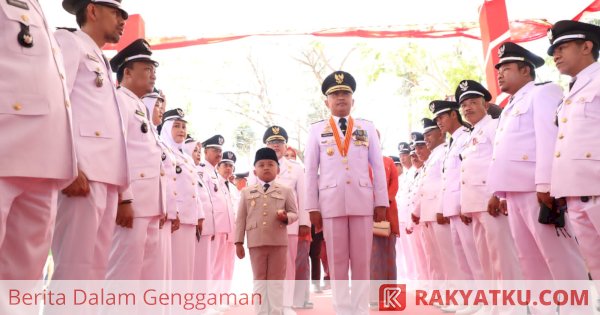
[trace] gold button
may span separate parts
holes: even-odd
[[[567,105],[569,105],[573,102],[569,99],[565,101],[566,106]]]
[[[69,108],[70,107],[70,103],[66,100],[65,101],[65,107]]]
[[[263,221],[263,225],[266,225],[268,223],[265,221]]]
[[[465,181],[462,181],[463,186],[465,183]]]
[[[463,167],[461,170],[461,172],[464,172],[465,171]]]
[[[101,72],[101,71],[100,67],[97,67],[96,70],[97,72]]]
[[[567,119],[565,116],[564,119],[563,117],[561,121],[564,123],[568,122],[567,121]]]
[[[22,109],[22,105],[20,103],[16,103],[13,105],[13,109],[17,111],[21,110]]]
[[[165,174],[164,171],[161,171],[160,174],[162,176],[166,175]]]
[[[555,156],[558,158],[559,158],[561,154],[559,153],[561,152],[556,152]]]
[[[192,186],[195,186],[197,184],[193,183],[192,182]]]
[[[590,158],[592,156],[591,153],[587,152],[589,153],[586,153],[586,158]]]
[[[564,137],[564,135],[563,134],[559,134],[558,139],[563,139]]]
[[[176,177],[173,177],[173,180],[176,181]]]
[[[141,178],[145,177],[145,174],[144,173],[140,173],[140,177],[143,177]]]
[[[528,155],[526,154],[522,156],[523,161],[524,160],[528,160]]]
[[[196,196],[194,195],[192,195],[192,198],[196,198]]]
[[[190,173],[193,173],[193,170],[190,170]]]
[[[177,164],[173,163],[172,162],[172,166],[175,166]]]
[[[101,135],[100,131],[96,131],[95,134],[96,136],[100,136]]]
[[[64,81],[64,75],[61,73],[59,73],[59,75],[62,81],[63,79]]]
[[[484,184],[486,184],[486,181],[484,180],[481,182]]]
[[[348,184],[350,184],[351,183],[349,179],[348,181],[345,182]]]
[[[267,212],[263,212],[263,216],[266,216],[267,214]]]
[[[28,22],[29,21],[29,17],[26,15],[21,15],[21,19],[25,22]]]
[[[346,167],[346,170],[349,170],[349,167]]]
[[[493,157],[492,160],[495,161],[495,157]]]
[[[177,196],[177,193],[175,192],[174,191],[174,195]]]
[[[265,207],[268,205],[265,203],[262,205]]]
[[[444,188],[441,190],[445,191],[447,189]]]

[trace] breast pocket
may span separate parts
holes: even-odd
[[[102,120],[94,120],[96,121],[91,121],[87,123],[81,123],[79,130],[80,136],[84,137],[99,138],[104,138],[108,139],[113,138],[112,132],[108,127],[102,123]]]
[[[600,100],[597,95],[598,91],[592,91],[576,96],[575,104],[569,105],[575,107],[572,109],[574,112],[573,119],[591,119],[596,120],[600,119]]]
[[[41,55],[50,53],[49,36],[41,17],[30,4],[28,10],[13,5],[9,5],[7,1],[0,1],[0,9],[8,20],[2,21],[0,19],[0,24],[2,31],[0,36],[2,36],[6,46],[11,51],[21,55]],[[22,27],[27,28],[33,42],[32,47],[25,47],[20,44],[18,38],[24,34]]]
[[[27,116],[46,115],[49,113],[49,103],[47,98],[43,96],[31,94],[27,94],[17,95],[7,91],[0,91],[1,98],[0,101],[0,114],[7,114]]]

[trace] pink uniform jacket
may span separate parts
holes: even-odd
[[[460,197],[460,181],[461,165],[460,154],[464,148],[470,136],[468,128],[461,127],[452,134],[453,140],[451,146],[448,139],[446,142],[446,151],[442,166],[442,187],[441,196],[442,212],[445,217],[449,217],[459,215],[461,210]]]
[[[558,85],[551,83],[540,85],[530,82],[516,92],[512,101],[506,106],[501,115],[494,142],[494,149],[487,182],[492,192],[518,192],[549,191],[551,171],[557,132],[557,128],[554,124],[555,114],[562,97],[562,90]]]
[[[367,216],[372,215],[375,206],[389,207],[386,180],[379,140],[373,122],[361,119],[356,119],[352,131],[348,130],[348,134],[360,129],[367,133],[368,140],[359,144],[353,139],[350,143],[346,164],[336,145],[328,120],[324,120],[311,125],[305,151],[306,187],[306,201],[305,206],[307,210],[319,210],[324,218],[331,218],[345,216]],[[373,171],[373,182],[369,176],[369,165]],[[344,136],[340,128],[336,125],[340,135]]]
[[[158,137],[148,118],[146,107],[136,95],[125,87],[121,87],[117,92],[124,119],[126,123],[127,145],[131,183],[129,187],[122,193],[122,200],[133,200],[134,217],[146,217],[157,216],[166,213],[165,195],[166,183],[162,182],[164,173],[161,157],[162,150],[159,144]],[[145,124],[146,133],[142,131]]]
[[[0,177],[28,177],[61,179],[68,185],[76,175],[76,163],[71,126],[71,106],[67,89],[63,59],[60,48],[44,19],[42,10],[38,2],[26,0],[27,10],[15,5],[10,5],[8,1],[0,1],[0,28],[3,38],[0,47],[0,77],[0,124],[3,135],[0,140]],[[33,47],[28,48],[22,47],[17,40],[17,36],[21,30],[21,23],[28,26],[34,41]]]
[[[96,44],[87,34],[79,30],[72,32],[61,29],[55,32],[55,36],[63,53],[68,91],[69,91],[73,116],[73,130],[78,166],[86,175],[89,180],[120,186],[121,191],[128,185],[129,181],[127,161],[128,163],[123,123],[109,64]]]
[[[556,197],[573,196],[600,196],[600,138],[597,131],[600,124],[600,64],[595,62],[579,73],[571,91],[567,92],[563,102],[558,111],[558,134],[553,159],[551,190],[551,194]]]
[[[487,184],[487,177],[492,156],[493,144],[498,124],[498,120],[488,115],[474,126],[466,148],[461,152],[462,162],[460,177],[461,185],[461,194],[460,198],[461,208],[461,213],[469,213],[487,211],[487,205],[492,193]]]
[[[437,213],[442,213],[441,201],[442,177],[442,165],[445,149],[445,144],[440,144],[434,149],[425,163],[424,169],[419,184],[417,194],[420,194],[419,203],[414,208],[415,215],[420,217],[420,222],[435,222],[437,219]]]

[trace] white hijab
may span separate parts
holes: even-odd
[[[198,143],[197,141],[190,141],[192,142],[184,143],[184,144],[183,148],[185,153],[186,153],[191,156],[193,156],[193,152],[196,147]]]
[[[176,143],[172,135],[172,128],[175,121],[176,120],[168,120],[162,124],[161,134],[160,135],[160,139],[169,147],[175,151],[178,151],[184,148],[183,147],[184,142],[180,143]]]

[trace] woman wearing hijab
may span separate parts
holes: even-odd
[[[171,233],[175,232],[179,227],[179,220],[177,216],[176,197],[176,181],[172,180],[166,180],[166,193],[162,200],[166,205],[166,216],[161,220],[160,225],[161,230],[159,235],[160,239],[161,249],[163,264],[163,275],[162,279],[171,279],[171,269],[172,271],[171,259],[172,255],[171,250]],[[164,97],[158,93],[154,92],[145,95],[142,99],[142,101],[146,107],[149,117],[151,117],[151,128],[156,128],[161,125],[166,103]],[[174,179],[177,177],[176,170],[176,158],[171,149],[160,139],[159,140],[162,150],[162,160],[164,173],[160,176],[164,176],[168,179]]]
[[[178,233],[172,234],[172,279],[177,280],[190,280],[193,278],[194,268],[195,244],[199,239],[199,233],[201,233],[204,216],[200,202],[198,202],[198,184],[199,178],[196,167],[193,162],[193,158],[183,151],[184,142],[187,134],[187,122],[184,118],[184,112],[180,109],[173,109],[165,112],[163,118],[163,123],[160,137],[167,147],[171,149],[177,160],[175,169],[177,176],[173,179],[176,183],[176,202],[180,224]]]

